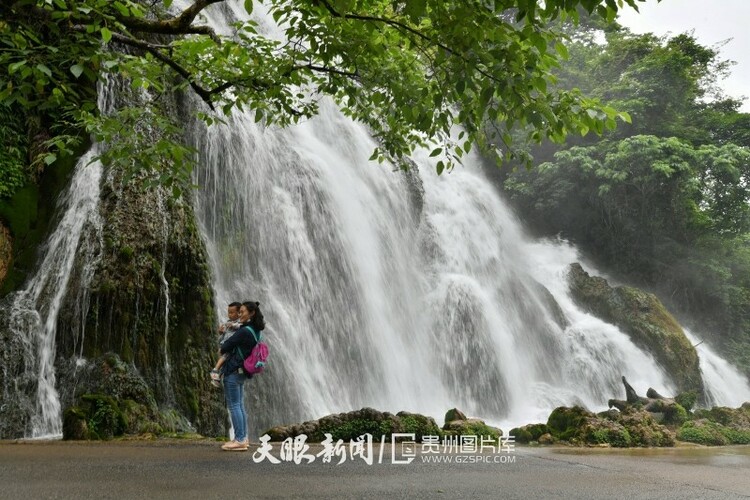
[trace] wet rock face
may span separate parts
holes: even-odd
[[[685,335],[680,325],[666,309],[656,296],[632,287],[623,286],[611,287],[605,279],[588,275],[578,263],[570,265],[568,276],[571,293],[578,304],[600,318],[619,327],[641,348],[651,353],[677,385],[679,391],[695,391],[700,395],[703,390],[703,384],[700,372],[697,352]]]
[[[173,199],[158,189],[144,190],[135,181],[125,185],[111,178],[103,187],[100,211],[102,222],[99,238],[102,246],[98,262],[80,263],[58,319],[58,363],[60,392],[64,410],[77,402],[73,372],[67,369],[70,360],[80,358],[91,361],[106,353],[115,353],[125,363],[135,367],[159,408],[174,408],[191,422],[197,432],[208,435],[225,434],[225,412],[220,392],[211,388],[207,374],[216,357],[215,313],[213,309],[213,295],[205,250],[196,226],[192,209],[188,201]],[[94,272],[88,288],[78,286],[75,282],[88,272]],[[114,387],[102,393],[121,402]]]

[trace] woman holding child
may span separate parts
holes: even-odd
[[[228,355],[221,368],[226,402],[234,431],[234,440],[226,443],[222,446],[222,450],[233,451],[246,451],[249,447],[247,417],[243,399],[243,386],[245,379],[253,376],[245,374],[242,368],[244,358],[248,356],[260,337],[260,333],[265,327],[263,315],[259,308],[260,302],[243,302],[239,310],[239,319],[243,326],[221,344],[220,352]]]

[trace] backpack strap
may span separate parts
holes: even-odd
[[[248,325],[243,327],[246,328],[250,331],[253,336],[253,337],[256,342],[256,346],[262,339],[262,334],[257,334],[253,328]],[[239,346],[234,347],[239,354],[240,356],[243,360],[248,356],[243,355],[243,354]]]

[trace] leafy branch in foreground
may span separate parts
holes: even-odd
[[[434,145],[433,156],[439,156],[438,171],[454,167],[475,144],[501,161],[513,158],[528,159],[512,145],[511,128],[522,129],[529,139],[562,141],[567,134],[614,127],[616,118],[628,120],[627,116],[573,91],[556,90],[552,70],[565,55],[564,36],[552,27],[559,19],[577,19],[579,9],[597,13],[610,22],[625,4],[635,8],[639,0],[547,0],[542,7],[529,0],[392,1],[388,0],[245,0],[244,9],[251,14],[255,3],[264,4],[282,32],[284,41],[262,33],[252,19],[237,22],[231,35],[218,34],[202,17],[218,13],[213,6],[228,0],[195,0],[179,11],[170,0],[139,2],[131,0],[15,0],[0,5],[0,103],[44,115],[50,124],[66,123],[61,116],[75,116],[71,130],[86,128],[99,140],[114,144],[107,160],[127,165],[131,172],[157,167],[159,179],[179,188],[189,182],[189,150],[179,144],[180,135],[159,104],[159,95],[190,89],[211,109],[197,114],[210,125],[235,109],[252,110],[258,121],[284,126],[316,114],[320,97],[330,95],[347,115],[368,125],[381,145],[372,158],[398,161],[418,146]],[[154,134],[136,134],[131,139],[108,123],[96,105],[95,83],[109,74],[120,76],[135,89],[150,91],[152,98],[143,104],[141,118],[132,109],[122,113],[122,123],[137,119],[163,139],[154,140]],[[65,126],[55,132],[62,138],[75,136]],[[58,148],[70,148],[70,141],[51,141]],[[456,124],[464,129],[457,138],[450,134]],[[154,154],[164,154],[162,161],[154,162]],[[104,110],[118,117],[118,109]]]

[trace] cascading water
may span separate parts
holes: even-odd
[[[685,328],[685,333],[698,352],[701,371],[705,384],[706,406],[726,406],[735,408],[750,400],[750,387],[745,376],[725,360],[718,355],[707,345],[701,341],[690,331]]]
[[[101,222],[98,211],[99,191],[102,169],[100,162],[89,163],[96,154],[93,150],[81,157],[68,190],[58,204],[64,210],[57,227],[46,243],[43,256],[35,274],[29,281],[25,289],[17,293],[11,306],[9,327],[21,339],[25,348],[23,353],[24,377],[29,379],[35,393],[34,407],[27,435],[31,437],[58,437],[62,434],[60,401],[57,388],[54,365],[56,350],[57,318],[76,262],[85,262],[84,268],[80,272],[82,282],[79,289],[85,291],[100,253],[101,247],[98,236],[101,230]],[[24,398],[21,394],[5,393],[2,398]],[[88,298],[81,296],[78,303],[85,304]]]
[[[470,158],[466,166],[439,178],[426,154],[415,154],[416,168],[408,173],[393,173],[391,165],[377,166],[367,160],[376,145],[363,127],[345,118],[333,105],[324,101],[319,118],[285,130],[267,130],[255,124],[252,114],[236,114],[227,125],[193,131],[194,142],[201,153],[197,207],[213,266],[219,311],[233,300],[260,300],[270,324],[266,333],[273,351],[272,370],[249,385],[255,398],[251,412],[254,431],[284,422],[290,422],[368,405],[391,411],[413,410],[439,417],[454,405],[489,421],[518,423],[544,419],[556,405],[579,403],[597,409],[622,391],[620,378],[623,374],[643,393],[649,385],[666,394],[675,389],[651,356],[636,348],[624,332],[581,311],[569,297],[565,277],[568,264],[581,259],[570,246],[549,242],[535,243],[527,240],[513,216]],[[217,31],[228,25],[214,10],[212,22]]]

